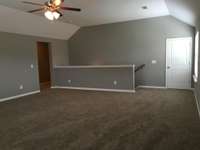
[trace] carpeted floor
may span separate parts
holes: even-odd
[[[51,90],[45,91],[39,94],[1,103],[0,104],[0,150],[200,150],[200,123],[194,97],[191,91],[171,90],[161,90],[139,89],[135,94],[100,92],[82,91],[66,90]]]

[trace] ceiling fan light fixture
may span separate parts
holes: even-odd
[[[56,20],[60,18],[61,14],[55,11],[55,12],[52,13],[54,17]]]
[[[22,1],[23,3],[28,4],[40,6],[40,8],[28,11],[26,12],[33,13],[41,11],[45,11],[44,14],[44,15],[47,19],[52,21],[55,20],[56,20],[63,16],[63,15],[60,10],[74,11],[79,12],[82,10],[79,8],[69,7],[61,6],[64,1],[65,0],[47,0],[44,4],[32,2],[26,1]]]
[[[61,14],[59,12],[55,11],[53,12],[49,10],[47,10],[44,14],[46,18],[52,21],[55,20],[59,19],[61,16]]]
[[[52,21],[54,20],[54,16],[52,12],[48,10],[44,13],[44,14],[46,18]]]

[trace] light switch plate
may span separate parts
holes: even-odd
[[[157,64],[157,60],[152,60],[152,64]]]
[[[23,90],[24,86],[23,88],[23,85],[20,85],[19,88],[21,90]]]

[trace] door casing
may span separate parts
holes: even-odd
[[[180,37],[176,38],[167,38],[166,41],[166,61],[165,76],[165,84],[166,88],[170,88],[168,84],[168,80],[167,75],[168,71],[167,73],[168,69],[167,70],[168,64],[167,62],[168,60],[168,55],[167,54],[169,49],[168,45],[167,45],[169,40],[178,39],[187,39],[191,40],[191,44],[190,48],[191,46],[190,55],[190,68],[189,68],[191,76],[190,81],[191,82],[190,85],[192,86],[192,60],[193,48],[193,44],[192,46],[193,42],[193,38],[191,37],[183,37],[179,38]],[[178,89],[185,89],[187,88],[175,88]],[[193,89],[192,88],[192,87],[189,88],[186,89]]]

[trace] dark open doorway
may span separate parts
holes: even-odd
[[[38,63],[39,73],[40,89],[42,90],[47,89],[51,87],[51,82],[50,65],[50,59],[49,44],[44,42],[37,42],[38,56]]]

